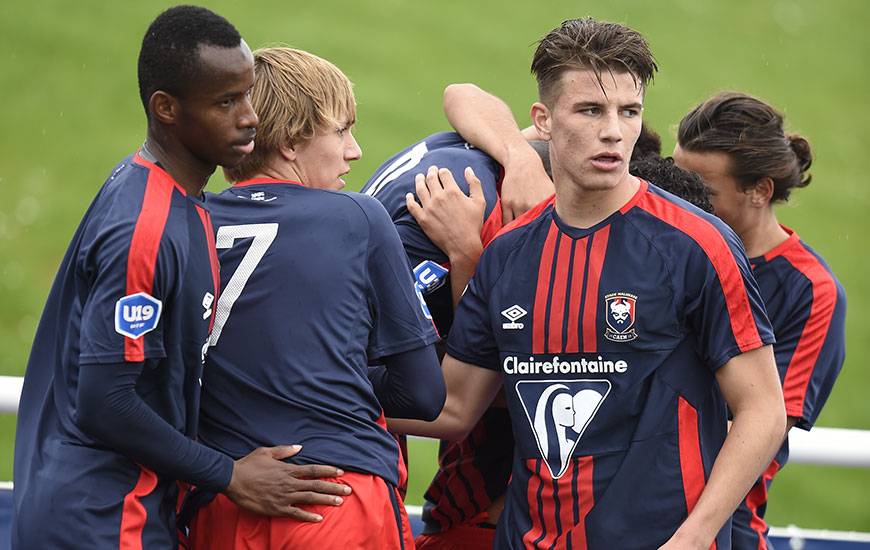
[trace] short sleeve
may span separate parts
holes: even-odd
[[[831,391],[845,359],[845,294],[835,279],[825,271],[817,270],[804,284],[796,285],[787,290],[787,300],[783,304],[791,308],[781,327],[777,324],[775,352],[777,364],[782,382],[787,416],[798,418],[796,426],[808,431],[814,424]]]
[[[690,248],[683,275],[686,281],[685,310],[686,321],[696,336],[699,352],[710,369],[716,370],[737,355],[774,343],[773,332],[756,282],[751,273],[749,262],[736,235],[726,227],[708,226],[692,235],[697,245]]]
[[[499,370],[499,352],[492,327],[492,320],[489,314],[489,304],[492,286],[499,273],[496,259],[498,255],[493,247],[487,247],[482,255],[476,271],[458,305],[447,344],[447,352],[455,358],[467,363],[493,370]]]
[[[383,207],[373,199],[365,200],[361,196],[360,201],[369,223],[368,256],[367,264],[370,293],[369,299],[373,315],[373,326],[369,340],[368,353],[370,362],[383,357],[416,349],[437,342],[438,336],[422,295],[415,286],[410,266],[397,231]]]
[[[158,220],[150,232],[135,234],[134,225],[107,224],[82,251],[82,255],[78,263],[85,296],[81,318],[79,364],[135,362],[166,357],[164,338],[165,317],[171,308],[172,296],[183,265],[182,259],[184,251],[171,239],[164,236],[166,220]]]

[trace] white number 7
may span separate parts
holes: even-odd
[[[234,304],[241,294],[249,278],[276,237],[278,229],[278,223],[269,223],[265,224],[252,224],[228,226],[223,226],[218,229],[216,240],[216,248],[220,250],[230,248],[234,245],[236,239],[253,237],[253,241],[221,294],[219,298],[215,315],[215,321],[209,344],[212,346],[216,345]]]

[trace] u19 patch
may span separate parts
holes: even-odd
[[[140,292],[122,297],[116,302],[115,311],[115,329],[117,333],[130,338],[136,339],[156,328],[162,311],[162,302],[144,292]]]
[[[448,269],[431,260],[424,260],[417,265],[413,270],[416,286],[423,294],[428,294],[436,290],[445,284],[447,275],[449,271]]]

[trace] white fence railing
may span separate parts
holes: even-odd
[[[790,430],[789,436],[790,452],[789,462],[793,463],[870,468],[870,431],[849,429],[818,427],[809,432],[798,429]],[[16,413],[23,382],[23,377],[7,376],[0,376],[0,413]]]

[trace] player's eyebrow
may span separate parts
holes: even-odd
[[[621,105],[622,110],[623,109],[630,108],[637,109],[641,109],[643,108],[643,104],[639,102],[632,102],[632,103]]]

